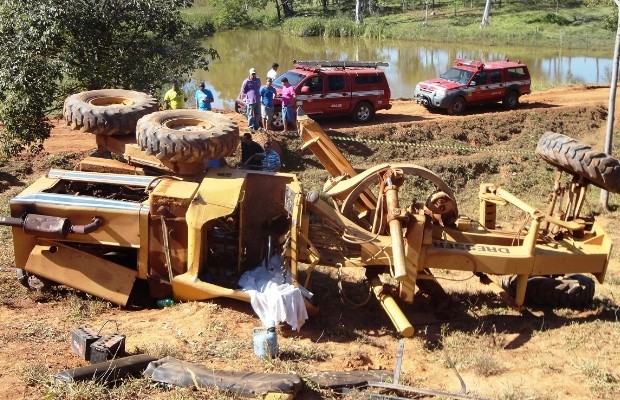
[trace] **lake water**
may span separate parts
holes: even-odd
[[[458,57],[488,61],[508,58],[525,62],[529,68],[534,89],[562,83],[608,84],[611,76],[613,49],[608,52],[595,52],[587,50],[569,50],[557,48],[508,47],[484,47],[467,44],[420,43],[415,41],[351,38],[295,37],[272,31],[230,31],[219,33],[205,40],[205,44],[210,44],[220,53],[220,58],[211,63],[209,71],[196,71],[194,77],[196,81],[204,81],[213,92],[216,99],[213,107],[232,109],[242,82],[247,76],[249,68],[255,67],[262,81],[274,61],[280,64],[280,73],[293,67],[293,60],[326,60],[381,61],[388,62],[390,67],[382,67],[389,81],[393,98],[411,98],[417,82],[437,76],[448,68]],[[196,90],[196,82],[190,82],[184,86],[190,94]]]

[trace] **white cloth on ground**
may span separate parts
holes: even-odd
[[[287,273],[286,279],[281,272],[282,258],[277,255],[271,258],[268,267],[261,265],[244,273],[238,283],[240,288],[250,293],[252,307],[261,320],[264,326],[270,326],[274,323],[285,322],[289,324],[293,330],[299,330],[308,318],[308,316],[303,297],[311,298],[312,294],[300,285],[296,287],[291,284],[291,276]]]

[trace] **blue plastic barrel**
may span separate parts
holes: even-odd
[[[278,352],[277,336],[275,327],[262,327],[258,328],[253,328],[253,335],[254,353],[260,358],[274,358],[277,356]]]

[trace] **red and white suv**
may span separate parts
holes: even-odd
[[[519,61],[514,62],[509,60],[484,63],[479,61],[456,59],[454,66],[437,78],[418,83],[415,88],[414,97],[416,101],[429,109],[446,109],[449,114],[454,115],[463,113],[467,106],[502,101],[505,108],[510,109],[518,106],[520,96],[531,93],[531,80],[527,66]]]
[[[280,95],[282,87],[282,80],[285,76],[291,85],[295,87],[297,105],[301,107],[306,114],[334,115],[349,114],[356,123],[364,123],[370,121],[377,110],[391,109],[390,99],[391,93],[385,74],[377,67],[389,65],[383,62],[313,61],[294,61],[295,67],[276,78],[273,83],[278,93],[274,102],[274,127],[279,128],[283,126],[281,111],[281,102]],[[242,99],[238,99],[235,104],[235,110],[240,113],[245,113],[245,105]]]

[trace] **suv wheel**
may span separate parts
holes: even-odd
[[[279,130],[283,129],[283,125],[282,110],[281,108],[274,109],[272,124],[275,130]]]
[[[463,113],[466,107],[466,102],[464,98],[459,96],[454,98],[449,106],[448,105],[447,111],[449,115],[459,115]]]
[[[374,110],[373,105],[367,102],[362,102],[357,105],[353,111],[352,116],[353,121],[360,123],[364,123],[369,121],[373,118]]]
[[[513,109],[517,107],[519,103],[519,96],[517,92],[513,91],[512,91],[508,93],[507,93],[502,101],[504,108],[509,109]]]

